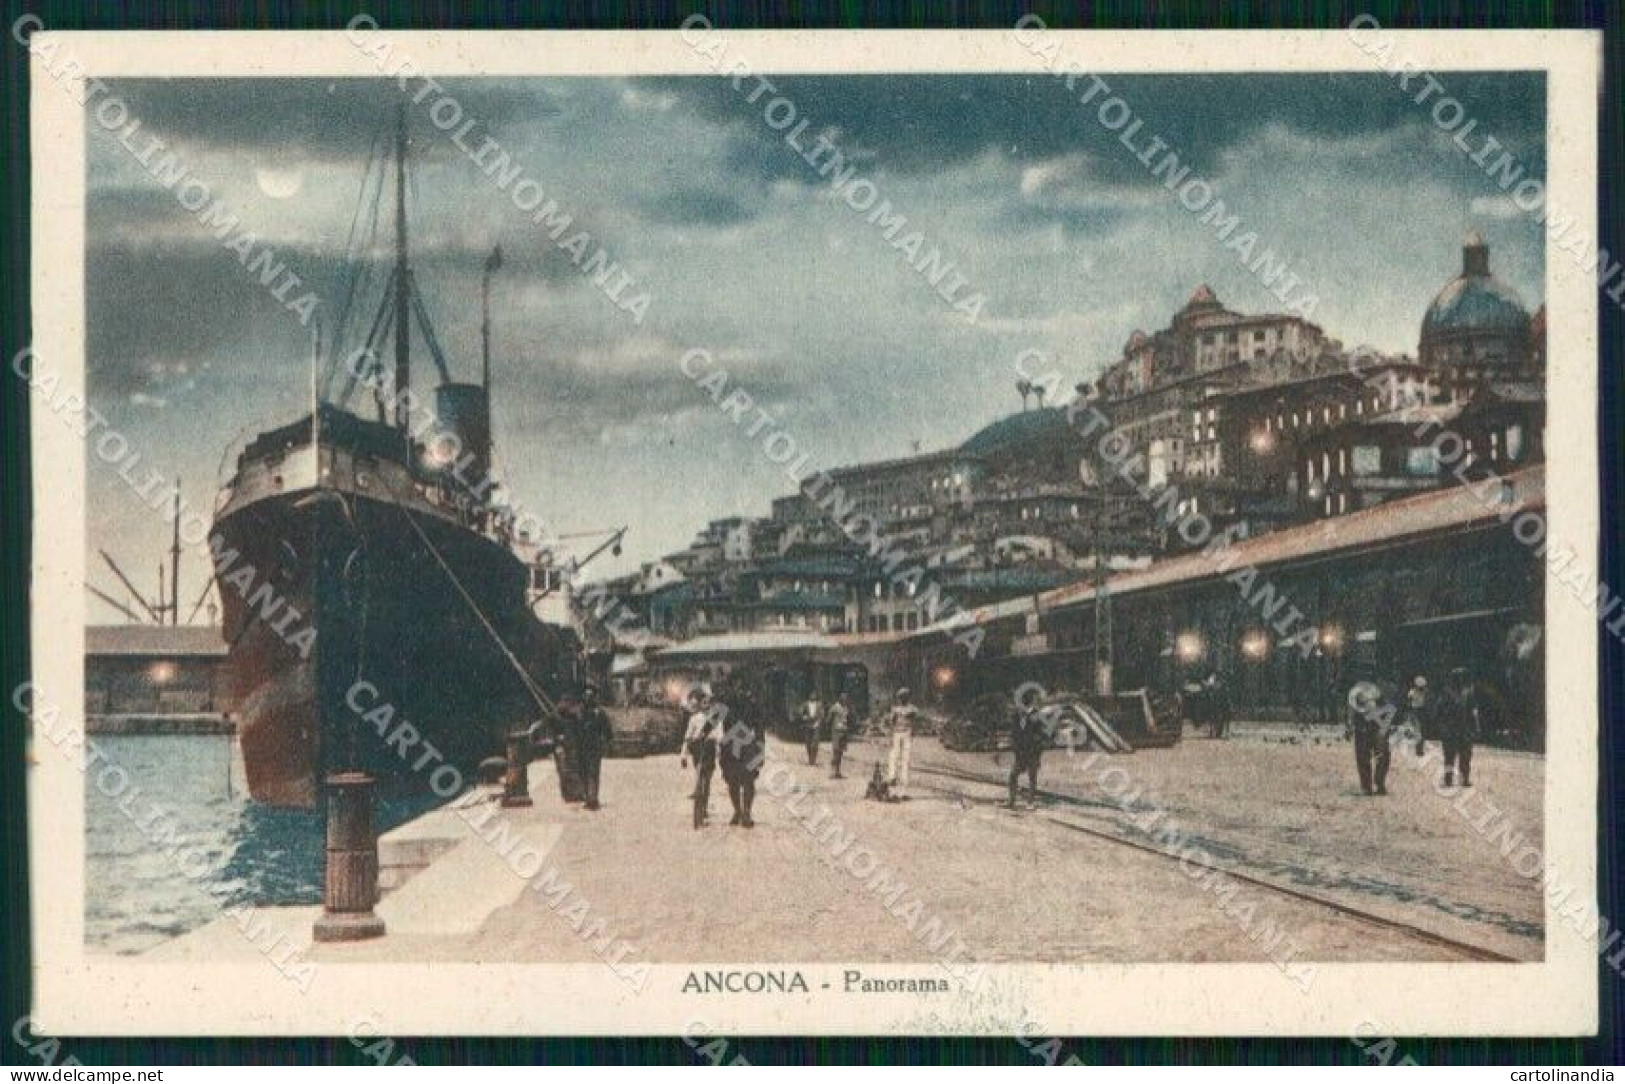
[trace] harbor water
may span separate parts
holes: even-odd
[[[114,796],[87,782],[86,941],[91,950],[127,954],[141,953],[216,919],[232,906],[320,903],[323,865],[323,821],[321,811],[269,807],[248,800],[235,740],[231,735],[169,735],[103,735],[93,739],[107,761],[127,771],[130,784]],[[431,795],[382,803],[376,816],[380,832],[411,818],[434,803]]]

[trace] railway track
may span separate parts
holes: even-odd
[[[1320,907],[1351,919],[1457,953],[1467,959],[1485,962],[1519,963],[1520,959],[1485,947],[1446,936],[1421,926],[1390,918],[1281,883],[1258,877],[1184,854],[1176,854],[1154,845],[1041,811],[1040,818],[1064,829],[1170,861],[1207,869],[1261,890]],[[1004,789],[1007,779],[916,761],[911,767],[912,774],[935,776]],[[1080,807],[1089,804],[1069,795],[1039,789],[1038,795],[1055,802]],[[927,785],[930,789],[967,798],[961,791]],[[988,799],[970,799],[983,802]]]

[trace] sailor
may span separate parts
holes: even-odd
[[[854,719],[850,694],[843,691],[834,704],[830,707],[827,715],[830,734],[832,767],[831,778],[838,779],[843,778],[841,767],[846,748],[849,742]]]
[[[909,782],[912,734],[918,712],[911,702],[911,691],[905,687],[898,689],[886,717],[888,731],[890,735],[890,746],[887,764],[887,780],[893,797],[901,797]]]
[[[1471,767],[1473,748],[1480,729],[1481,711],[1477,691],[1468,671],[1459,667],[1451,671],[1444,694],[1436,711],[1436,726],[1444,754],[1444,786],[1455,786],[1458,770],[1461,787],[1471,787]]]
[[[601,705],[597,687],[590,683],[584,687],[580,713],[580,727],[578,739],[578,761],[583,781],[586,810],[597,811],[600,807],[599,797],[601,763],[613,737],[612,727],[607,713]]]
[[[1028,776],[1030,803],[1035,808],[1037,803],[1037,781],[1042,755],[1049,742],[1049,722],[1036,704],[1029,704],[1018,711],[1011,734],[1012,764],[1008,779],[1008,808],[1016,809],[1019,777],[1024,773]]]
[[[1386,795],[1386,777],[1391,763],[1390,732],[1398,709],[1391,685],[1377,680],[1371,667],[1362,665],[1356,668],[1356,680],[1347,693],[1346,731],[1352,735],[1359,784],[1364,795]]]
[[[693,696],[693,710],[686,728],[680,765],[686,769],[692,760],[695,772],[695,784],[691,796],[693,800],[693,828],[698,829],[707,823],[710,787],[717,764],[718,742],[725,716],[721,709],[713,704],[707,691],[699,688]]]
[[[728,708],[728,723],[721,739],[717,757],[734,810],[730,824],[750,828],[754,826],[752,815],[756,781],[766,756],[766,735],[760,712],[736,683],[727,692],[725,702]]]
[[[820,741],[820,734],[825,710],[815,692],[805,703],[803,708],[804,738],[808,766],[816,766]]]

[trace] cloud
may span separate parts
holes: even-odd
[[[1528,213],[1514,202],[1510,196],[1496,196],[1492,197],[1477,197],[1471,201],[1470,212],[1473,216],[1496,219],[1513,219]]]
[[[125,99],[144,130],[194,149],[213,148],[254,154],[284,164],[303,162],[352,162],[364,159],[375,140],[392,138],[395,109],[402,97],[397,82],[385,78],[357,79],[236,78],[232,79],[109,79],[110,91]],[[471,140],[520,120],[531,121],[561,113],[559,102],[545,81],[442,79],[446,93],[462,107],[466,118],[479,122]],[[450,156],[462,153],[440,139],[424,138],[431,129],[422,105],[408,104],[408,117],[420,152]]]
[[[817,130],[831,125],[840,129],[842,150],[873,150],[877,169],[919,175],[961,164],[990,151],[1021,163],[1041,162],[1082,150],[1094,151],[1109,180],[1132,184],[1150,184],[1142,167],[1116,146],[1118,134],[1099,123],[1099,96],[1088,106],[1061,80],[1048,75],[886,75],[861,78],[769,75],[778,89]],[[1197,170],[1212,169],[1219,154],[1273,123],[1310,135],[1375,135],[1426,117],[1424,111],[1399,91],[1390,77],[1375,73],[1100,75],[1142,123],[1139,143],[1158,134]],[[657,80],[661,91],[681,97],[697,114],[729,129],[737,140],[730,159],[754,176],[817,178],[763,118],[764,96],[753,104],[725,78],[690,77]],[[1495,130],[1506,144],[1518,139],[1537,144],[1543,131],[1544,76],[1539,73],[1452,73],[1447,85],[1485,130]]]
[[[696,186],[680,186],[639,200],[639,210],[646,220],[674,226],[729,227],[757,218],[760,209],[724,192]]]
[[[489,79],[457,91],[468,112],[488,112],[512,158],[655,299],[644,324],[634,326],[505,193],[418,114],[411,216],[414,268],[454,376],[479,371],[481,266],[494,243],[507,257],[491,294],[497,443],[516,486],[563,524],[598,525],[609,502],[635,524],[630,556],[647,558],[681,544],[705,518],[728,510],[759,513],[787,486],[781,471],[675,365],[686,348],[701,344],[825,466],[948,446],[1019,405],[1012,383],[1020,351],[1040,348],[1069,385],[1118,355],[1132,329],[1161,327],[1200,281],[1239,311],[1274,309],[1280,304],[1063,83],[1048,76],[771,77],[809,122],[801,144],[823,131],[988,301],[975,327],[952,311],[873,224],[846,205],[726,78]],[[1459,265],[1459,237],[1473,211],[1488,221],[1496,271],[1536,302],[1543,279],[1541,233],[1534,219],[1492,219],[1502,193],[1386,76],[1125,76],[1105,75],[1143,122],[1135,147],[1157,133],[1322,294],[1315,318],[1342,339],[1413,347],[1421,310]],[[88,371],[96,407],[186,479],[213,479],[243,438],[307,410],[309,332],[112,138],[91,128],[87,204]],[[320,319],[334,319],[353,275],[371,281],[352,304],[352,339],[370,323],[390,261],[390,199],[385,193],[376,243],[345,259],[368,144],[389,132],[390,84],[321,80],[140,81],[153,128],[323,300]],[[1545,124],[1539,75],[1444,76],[1486,131],[1538,168]],[[272,201],[255,181],[257,168],[302,172],[299,195]],[[426,350],[414,340],[414,387],[433,380]]]

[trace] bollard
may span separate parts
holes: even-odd
[[[533,806],[533,801],[529,794],[528,772],[529,746],[528,731],[516,729],[507,735],[506,752],[507,766],[504,781],[505,788],[500,805],[505,808],[520,808]]]
[[[344,772],[327,777],[326,860],[323,915],[314,924],[313,935],[316,942],[358,941],[384,935],[385,923],[372,911],[378,897],[379,856],[372,815],[374,779],[362,772]]]

